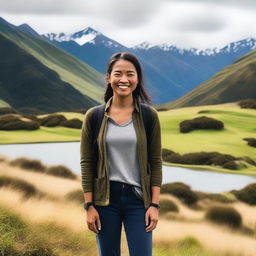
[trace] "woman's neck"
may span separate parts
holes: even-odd
[[[112,103],[111,105],[115,108],[123,109],[124,108],[129,108],[133,106],[134,106],[134,100],[132,95],[130,95],[127,97],[121,97],[114,95],[113,96]]]

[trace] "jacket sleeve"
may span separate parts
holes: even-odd
[[[92,145],[93,145],[92,131],[91,129],[90,122],[92,115],[92,109],[88,109],[86,113],[83,122],[81,131],[80,148],[80,163],[81,169],[82,187],[84,192],[92,192],[93,190],[93,183],[95,163],[95,159],[93,155]]]
[[[152,107],[151,106],[153,118],[152,130],[149,142],[149,161],[151,172],[151,186],[157,186],[161,187],[162,181],[162,153],[161,134],[161,130],[160,123],[157,111]]]

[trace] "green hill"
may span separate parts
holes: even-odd
[[[239,101],[240,100],[250,98],[256,98],[256,50],[254,50],[223,69],[211,78],[198,86],[185,95],[174,101],[163,104],[157,107],[162,108],[168,109],[179,108],[189,106],[195,106],[217,104]]]
[[[0,34],[14,43],[28,54],[31,55],[49,69],[56,72],[58,75],[60,80],[69,84],[86,98],[84,107],[88,107],[91,105],[95,105],[103,102],[104,85],[103,84],[103,75],[74,57],[45,40],[29,35],[18,30],[13,26],[1,18],[0,19]],[[15,72],[11,75],[16,76]],[[4,102],[5,105],[10,102]],[[57,92],[56,99],[59,95]]]
[[[83,95],[69,84],[61,80],[58,74],[44,65],[30,54],[19,47],[17,45],[0,34],[0,46],[1,44],[0,53],[1,57],[0,66],[0,93],[2,100],[9,103],[14,108],[21,111],[25,108],[29,108],[38,111],[50,112],[54,110],[71,110],[75,108],[79,109],[97,104],[97,102],[88,97]]]

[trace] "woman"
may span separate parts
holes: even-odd
[[[97,150],[94,150],[93,135],[97,129],[92,125],[95,121],[95,111],[97,107],[93,107],[86,112],[81,134],[81,164],[82,184],[87,214],[87,224],[89,229],[96,233],[96,239],[98,247],[99,255],[104,256],[120,255],[121,228],[123,222],[130,254],[134,256],[152,256],[152,232],[156,227],[158,219],[160,189],[162,181],[162,168],[160,123],[156,110],[148,104],[141,104],[145,102],[149,103],[149,97],[145,91],[140,63],[134,55],[126,53],[116,53],[110,59],[106,74],[107,87],[104,98],[106,103],[103,107],[103,113],[101,123],[96,142]],[[145,127],[145,111],[143,107],[147,106],[152,121],[146,120],[150,125],[149,137]]]

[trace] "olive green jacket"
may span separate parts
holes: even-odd
[[[94,158],[92,147],[92,132],[89,123],[92,117],[92,114],[94,107],[88,110],[85,115],[81,131],[80,150],[80,159],[82,182],[82,187],[84,192],[93,192],[93,200],[96,205],[105,206],[109,204],[110,189],[108,157],[106,147],[106,135],[108,119],[110,118],[108,115],[108,109],[112,102],[112,96],[106,104],[104,115],[97,140],[98,148],[98,160]],[[157,186],[161,187],[162,181],[162,162],[161,133],[160,124],[157,112],[151,105],[150,108],[152,110],[153,122],[150,139],[149,140],[149,158],[148,160],[147,147],[147,139],[139,102],[138,102],[134,96],[135,106],[132,117],[137,138],[138,155],[140,170],[140,175],[145,209],[148,208],[152,198],[151,191],[151,186]],[[93,168],[96,160],[97,162],[97,171]]]

